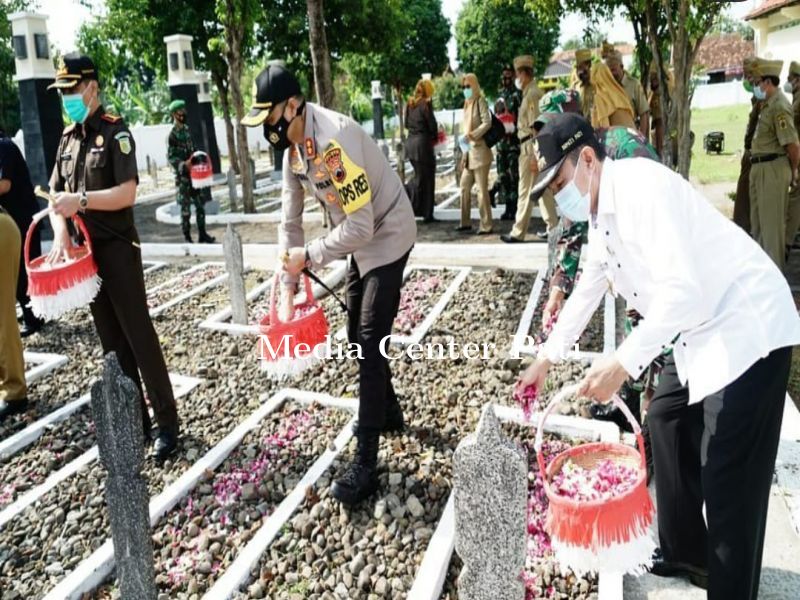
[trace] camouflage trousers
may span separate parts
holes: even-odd
[[[191,206],[194,205],[195,209],[197,226],[199,232],[205,231],[205,225],[204,190],[193,188],[189,179],[180,179],[177,184],[177,201],[181,210],[181,217],[182,231],[185,236],[189,235],[190,231]]]
[[[623,384],[620,394],[634,414],[640,415],[646,413],[650,402],[659,383],[659,378],[667,359],[672,353],[671,346],[656,357],[637,380],[629,379]],[[626,337],[642,319],[641,315],[633,309],[628,309],[625,324]]]
[[[497,174],[499,185],[498,195],[500,202],[504,204],[506,213],[514,215],[516,211],[518,196],[519,172],[518,166],[519,158],[519,150],[510,150],[499,148],[497,152]]]

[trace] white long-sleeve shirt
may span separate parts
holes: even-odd
[[[645,318],[616,351],[616,357],[631,376],[636,377],[674,340],[674,357],[680,381],[690,387],[690,403],[695,403],[729,385],[757,361],[775,349],[800,343],[800,319],[785,278],[767,255],[744,231],[720,214],[689,182],[660,164],[648,159],[633,158],[620,161],[604,160],[596,216],[591,221],[584,269],[575,289],[562,310],[555,327],[540,352],[554,363],[564,358],[579,337],[608,288],[621,295]]]

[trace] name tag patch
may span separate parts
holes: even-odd
[[[338,191],[342,208],[346,214],[351,214],[371,201],[371,189],[366,173],[363,168],[355,164],[349,157],[337,141],[332,140],[324,154],[324,160],[326,167],[332,178],[333,185]]]

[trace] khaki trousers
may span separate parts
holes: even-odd
[[[532,155],[519,155],[519,186],[518,203],[515,222],[510,234],[513,238],[524,240],[527,232],[533,206],[530,200],[530,193],[534,179],[529,167]],[[553,194],[548,189],[539,199],[539,208],[548,231],[557,225],[558,219],[556,212]]]
[[[461,217],[460,224],[462,227],[471,226],[471,191],[474,184],[477,180],[478,188],[478,197],[480,217],[479,232],[491,232],[493,227],[490,199],[488,189],[488,178],[491,165],[487,165],[474,168],[465,168],[462,174],[460,183],[461,195]]]
[[[24,400],[27,396],[22,345],[16,318],[16,302],[15,293],[18,279],[21,244],[21,236],[17,226],[10,216],[0,211],[0,401]]]
[[[788,199],[788,189],[791,182],[791,170],[787,156],[770,161],[752,165],[750,176],[750,209],[752,236],[782,271],[785,261],[786,222]]]

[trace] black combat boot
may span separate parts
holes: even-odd
[[[356,455],[344,474],[331,485],[331,495],[344,504],[353,505],[358,503],[375,493],[378,487],[377,458],[379,436],[378,432],[360,432],[357,438],[358,444]]]
[[[190,229],[187,228],[183,230],[184,239],[186,243],[190,243],[190,244],[194,243],[191,237],[190,233]]]
[[[400,407],[399,403],[396,402],[391,404],[387,410],[385,423],[382,432],[385,433],[396,433],[401,431],[405,428],[405,424],[401,407]],[[353,422],[352,430],[354,435],[358,436],[359,432],[359,421],[357,420]]]
[[[199,243],[215,243],[216,239],[208,234],[204,229],[199,229],[198,240]]]

